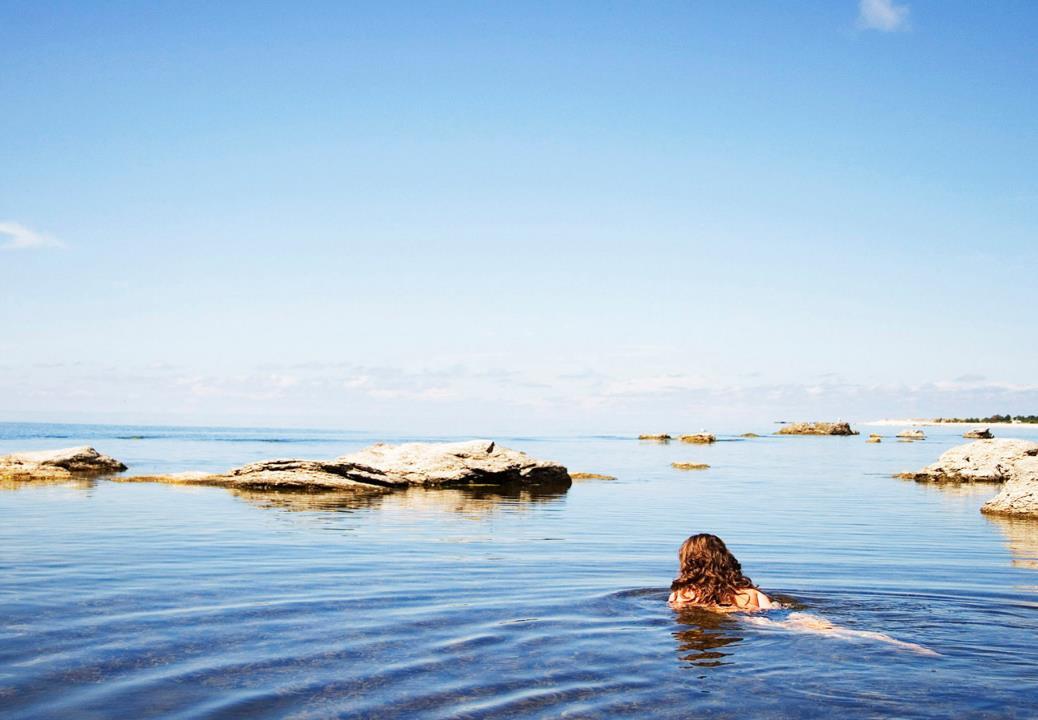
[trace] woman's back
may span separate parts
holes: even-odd
[[[668,601],[672,606],[679,607],[695,606],[725,612],[764,610],[776,607],[769,597],[755,588],[749,587],[736,590],[729,603],[723,604],[705,603],[701,601],[694,587],[679,588],[672,592]]]

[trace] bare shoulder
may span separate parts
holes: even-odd
[[[771,609],[776,606],[767,595],[754,588],[744,588],[738,592],[735,598],[736,605],[741,609],[754,610],[762,609],[761,610]]]

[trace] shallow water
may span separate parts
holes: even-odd
[[[892,479],[893,472],[921,467],[961,440],[958,428],[941,428],[923,442],[867,445],[862,438],[763,437],[704,446],[642,443],[624,437],[497,438],[502,444],[618,480],[577,482],[567,493],[544,494],[417,490],[361,501],[334,495],[276,495],[109,481],[0,486],[0,715],[6,718],[653,717],[1035,717],[1038,688],[1038,523],[987,518],[977,511],[994,487],[941,488]],[[88,444],[126,461],[136,473],[224,468],[267,457],[332,457],[376,441],[421,439],[323,431],[28,425],[0,425],[0,452]],[[664,604],[678,543],[697,530],[725,537],[754,581],[804,611],[852,629],[882,632],[940,653],[932,658],[869,639],[833,639],[701,612],[675,613]],[[676,459],[707,462],[710,470],[684,473],[668,466]],[[1013,428],[995,434],[1038,439],[1038,429]],[[897,429],[861,427],[892,435]]]

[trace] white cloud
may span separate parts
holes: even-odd
[[[909,12],[909,6],[895,4],[894,0],[859,0],[859,10],[858,23],[861,28],[890,32],[907,29]]]
[[[19,223],[11,221],[0,221],[0,250],[14,250],[51,247],[62,247],[63,243],[52,237],[32,230]]]

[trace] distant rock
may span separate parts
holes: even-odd
[[[997,496],[983,506],[980,511],[991,514],[1038,517],[1038,456],[1030,455],[1017,460],[1012,467],[1010,476]]]
[[[101,454],[92,447],[84,446],[64,449],[17,453],[0,457],[0,478],[32,480],[38,479],[47,480],[102,475],[126,470],[126,466],[121,462],[111,457]]]
[[[926,438],[924,431],[917,429],[905,429],[898,433],[896,437],[910,440],[922,440]]]
[[[682,443],[703,444],[710,444],[716,442],[716,436],[710,433],[701,432],[696,434],[681,435],[679,439]]]
[[[738,437],[750,439],[751,438],[758,438],[761,436],[755,433],[750,432],[746,433],[743,433]]]
[[[950,449],[941,455],[937,462],[917,472],[901,473],[897,477],[924,482],[985,482],[1000,483],[1010,479],[1014,465],[1023,458],[1038,455],[1038,442],[1010,439],[988,439],[965,444]]]
[[[671,440],[673,438],[668,434],[642,434],[644,435],[639,435],[638,439],[642,440],[664,442]]]
[[[572,472],[568,474],[573,481],[586,480],[615,480],[618,479],[614,476],[602,474],[585,472]]]
[[[304,490],[310,489],[354,491],[368,493],[410,487],[507,486],[538,486],[569,487],[571,480],[566,468],[556,463],[536,460],[523,453],[498,446],[491,441],[471,441],[456,443],[410,443],[398,445],[377,444],[356,452],[328,461],[277,459],[252,463],[223,474],[202,474],[190,473],[132,478],[126,480],[227,486],[233,488]]]
[[[680,470],[702,470],[709,469],[710,465],[702,463],[684,462],[673,462],[671,464],[673,468]]]
[[[865,441],[868,443],[881,443],[883,439],[879,436],[872,435]]]
[[[988,427],[973,428],[964,433],[962,437],[968,439],[989,439],[993,438],[993,435]]]
[[[849,423],[845,422],[802,422],[798,423],[790,423],[778,430],[776,434],[785,435],[828,435],[843,436],[858,435],[859,433],[851,429]]]

